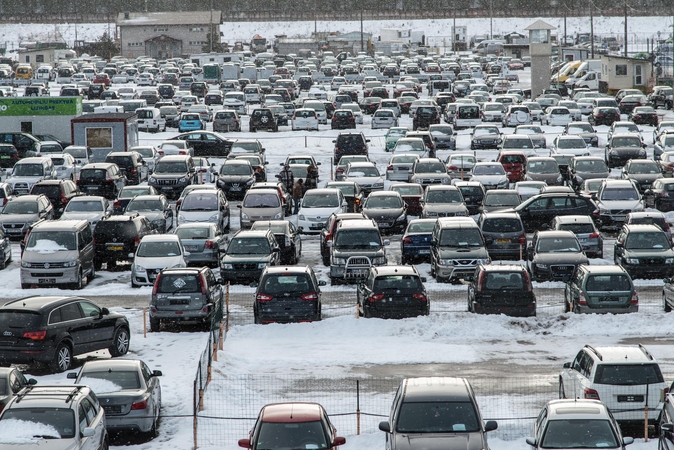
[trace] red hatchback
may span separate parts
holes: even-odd
[[[251,431],[248,439],[241,439],[237,442],[240,447],[255,450],[264,450],[297,449],[312,448],[330,450],[346,443],[346,438],[336,436],[336,431],[323,407],[318,403],[291,402],[265,405],[261,410],[254,427]]]
[[[500,162],[506,172],[510,182],[514,182],[523,181],[525,178],[525,168],[527,159],[524,153],[516,151],[501,151],[498,158],[497,162]]]

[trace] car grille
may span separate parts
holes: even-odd
[[[32,262],[34,263],[30,263],[30,268],[39,269],[43,268],[45,269],[66,268],[68,263],[64,262],[50,262],[46,263],[38,262]]]
[[[51,272],[46,273],[40,272],[31,272],[31,277],[44,278],[58,278],[64,276],[63,272],[57,272],[59,273]]]
[[[460,267],[458,268],[465,267],[477,266],[477,260],[473,259],[455,259],[457,260],[453,260],[453,264],[455,267],[458,266]]]
[[[176,179],[157,179],[156,182],[159,185],[174,185],[178,184],[178,180]]]
[[[430,178],[428,179],[421,179],[421,183],[424,184],[441,183],[441,179]]]
[[[24,223],[6,223],[2,225],[4,228],[10,230],[15,229],[23,229],[25,225]]]
[[[641,264],[648,265],[661,265],[665,263],[665,259],[663,258],[640,258],[639,260]]]
[[[563,276],[571,275],[574,273],[575,269],[575,265],[553,265],[552,264],[551,269],[553,273],[553,276],[558,276],[556,275]]]
[[[29,190],[29,186],[28,183],[18,182],[16,184],[15,182],[13,189],[16,195],[17,194],[28,194]]]
[[[162,269],[148,269],[147,272],[148,279],[151,281],[154,281],[157,277],[159,273],[160,273]]]
[[[626,215],[632,211],[628,209],[619,210],[617,209],[613,210],[610,210],[611,214],[622,215]]]
[[[259,264],[255,263],[242,263],[240,264],[233,264],[233,269],[236,270],[255,270]]]

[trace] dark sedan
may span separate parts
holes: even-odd
[[[182,133],[170,139],[177,140],[187,141],[188,145],[194,149],[194,156],[209,157],[226,157],[229,153],[234,141],[225,138],[216,132],[203,131],[197,131]]]
[[[363,206],[362,212],[366,217],[375,221],[382,233],[402,233],[407,226],[407,208],[400,193],[389,191],[379,191],[377,192],[372,192],[366,200]]]
[[[421,201],[424,191],[421,185],[414,183],[398,183],[391,186],[390,190],[400,194],[407,207],[407,214],[417,216],[421,215],[422,209]]]
[[[656,112],[652,107],[648,106],[638,106],[633,109],[627,118],[636,124],[645,125],[658,126],[658,116]]]
[[[648,203],[658,210],[665,212],[674,210],[674,178],[663,178],[654,181],[650,190],[645,191],[645,197]]]
[[[634,108],[647,105],[648,103],[646,96],[642,95],[628,95],[623,97],[619,104],[619,109],[622,114],[630,114]]]
[[[280,260],[281,264],[297,264],[302,252],[302,243],[299,232],[294,223],[286,220],[274,220],[270,221],[255,221],[251,227],[251,230],[264,230],[269,229],[275,235],[280,251]]]
[[[316,281],[316,277],[312,269],[307,266],[295,266],[293,267],[268,267],[262,273],[256,293],[253,307],[254,311],[254,319],[256,324],[275,322],[292,322],[321,320],[322,316],[321,309],[321,292],[320,287],[326,285],[325,281]]]
[[[588,121],[592,126],[605,125],[610,126],[615,122],[620,121],[620,112],[618,108],[612,107],[596,107],[588,117]]]
[[[437,221],[437,219],[415,219],[410,222],[401,239],[401,262],[405,265],[420,260],[429,263],[430,255],[431,235]]]
[[[570,231],[539,231],[534,234],[531,245],[527,250],[527,258],[530,272],[535,281],[569,281],[579,265],[589,263],[588,258],[584,253],[577,237]]]

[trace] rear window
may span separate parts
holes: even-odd
[[[524,288],[524,280],[521,272],[486,272],[484,283],[484,287],[488,290],[519,290]]]
[[[106,178],[107,171],[104,169],[86,169],[81,171],[80,178],[90,180],[99,180],[104,181]]]
[[[158,286],[158,292],[175,294],[176,293],[187,293],[200,292],[201,289],[199,276],[194,274],[162,274]]]
[[[594,382],[598,384],[625,385],[639,385],[660,383],[664,382],[662,374],[658,365],[654,364],[599,364],[597,368]]]
[[[39,326],[42,316],[37,312],[8,310],[0,311],[0,329],[21,328],[30,328]]]
[[[95,236],[107,236],[119,238],[128,238],[136,236],[136,228],[133,222],[129,221],[128,222],[112,221],[101,221],[96,225],[95,232]]]
[[[482,232],[490,232],[503,233],[516,232],[523,231],[523,227],[521,221],[517,219],[511,218],[488,218],[483,221],[482,228]]]
[[[377,292],[389,290],[401,290],[403,289],[418,290],[422,288],[420,278],[415,275],[390,275],[388,276],[381,276],[376,278],[374,284],[374,291]]]
[[[113,163],[117,164],[120,167],[129,167],[133,166],[133,160],[131,156],[110,156],[106,157],[106,162]]]
[[[60,197],[60,189],[58,185],[36,185],[32,188],[31,193],[35,195],[44,194],[50,198],[56,198]]]
[[[629,278],[625,275],[621,274],[615,274],[611,275],[591,275],[588,279],[585,287],[587,291],[630,291],[632,288]]]
[[[632,218],[629,223],[632,224],[652,224],[656,225],[664,231],[669,228],[667,223],[664,217],[640,217],[636,218]]]
[[[588,234],[594,233],[594,228],[592,224],[588,223],[571,223],[567,224],[563,224],[558,227],[559,230],[566,231],[570,231],[576,234]]]
[[[506,156],[501,157],[500,162],[504,164],[523,164],[525,161],[525,157],[522,155],[506,155]]]
[[[314,289],[308,275],[304,274],[271,274],[265,278],[261,285],[261,291],[268,294],[297,293],[305,293]]]

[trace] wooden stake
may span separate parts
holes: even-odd
[[[145,307],[143,307],[143,333],[145,339],[147,336],[147,308]]]

